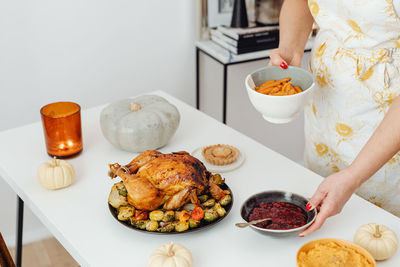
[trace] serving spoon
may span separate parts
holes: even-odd
[[[248,226],[263,222],[269,220],[273,220],[270,218],[262,218],[264,219],[254,220],[249,222],[243,223],[237,223],[234,225],[240,228],[244,228]]]

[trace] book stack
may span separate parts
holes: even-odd
[[[235,54],[241,54],[263,50],[270,49],[278,47],[279,43],[279,26],[251,27],[253,28],[231,28],[227,26],[219,26],[216,28],[211,30],[211,38],[214,42]]]

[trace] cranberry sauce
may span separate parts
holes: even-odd
[[[306,212],[299,207],[293,204],[277,201],[274,202],[266,203],[263,202],[259,204],[250,212],[249,217],[249,221],[251,221],[266,218],[271,218],[273,221],[267,221],[256,224],[256,226],[267,229],[282,230],[286,230],[301,227],[307,223],[307,216]]]

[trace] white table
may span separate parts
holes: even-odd
[[[330,237],[351,240],[356,230],[360,225],[371,222],[376,222],[387,225],[400,236],[400,219],[354,195],[341,214],[328,220],[321,230],[309,237],[288,237],[279,239],[261,235],[249,229],[238,229],[233,224],[241,220],[239,212],[241,204],[248,196],[260,191],[272,189],[289,190],[309,197],[321,181],[321,177],[176,99],[162,92],[156,92],[177,106],[181,114],[181,122],[178,130],[167,146],[161,149],[162,152],[185,150],[190,152],[198,147],[210,144],[225,143],[238,146],[247,158],[241,168],[223,175],[231,188],[235,199],[231,212],[224,220],[212,227],[203,231],[177,235],[156,235],[134,231],[120,224],[111,216],[107,204],[107,198],[113,182],[107,175],[108,163],[127,163],[137,155],[118,150],[106,141],[101,132],[99,125],[99,114],[103,106],[82,111],[82,119],[84,148],[83,153],[69,162],[76,168],[77,180],[72,186],[62,190],[50,191],[43,189],[36,180],[36,172],[39,164],[49,159],[45,147],[41,123],[35,123],[0,133],[0,174],[3,178],[23,200],[77,261],[83,266],[107,267],[114,266],[145,266],[149,256],[156,247],[172,241],[183,244],[193,252],[195,267],[232,266],[295,266],[296,253],[301,245],[313,239]],[[392,259],[377,264],[379,266],[400,266],[400,251]]]

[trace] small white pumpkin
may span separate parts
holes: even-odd
[[[175,132],[178,127],[180,119],[180,115],[177,108],[162,97],[154,95],[144,95],[131,99],[125,99],[111,104],[103,109],[100,116],[100,124],[102,132],[106,139],[117,148],[132,152],[142,152],[148,150],[154,150],[166,145]]]
[[[178,244],[171,243],[162,246],[156,249],[149,258],[148,267],[191,267],[193,263],[192,255],[190,251],[182,245]]]
[[[396,234],[391,230],[387,227],[383,225],[379,225],[375,223],[370,223],[360,227],[357,231],[354,237],[354,242],[362,247],[372,254],[375,260],[385,260],[393,256],[396,251],[398,247],[398,240]]]
[[[45,188],[53,190],[62,188],[66,187],[70,185],[74,182],[75,174],[73,166],[65,160],[60,160],[55,158],[41,164],[38,169],[37,175],[39,183]]]

